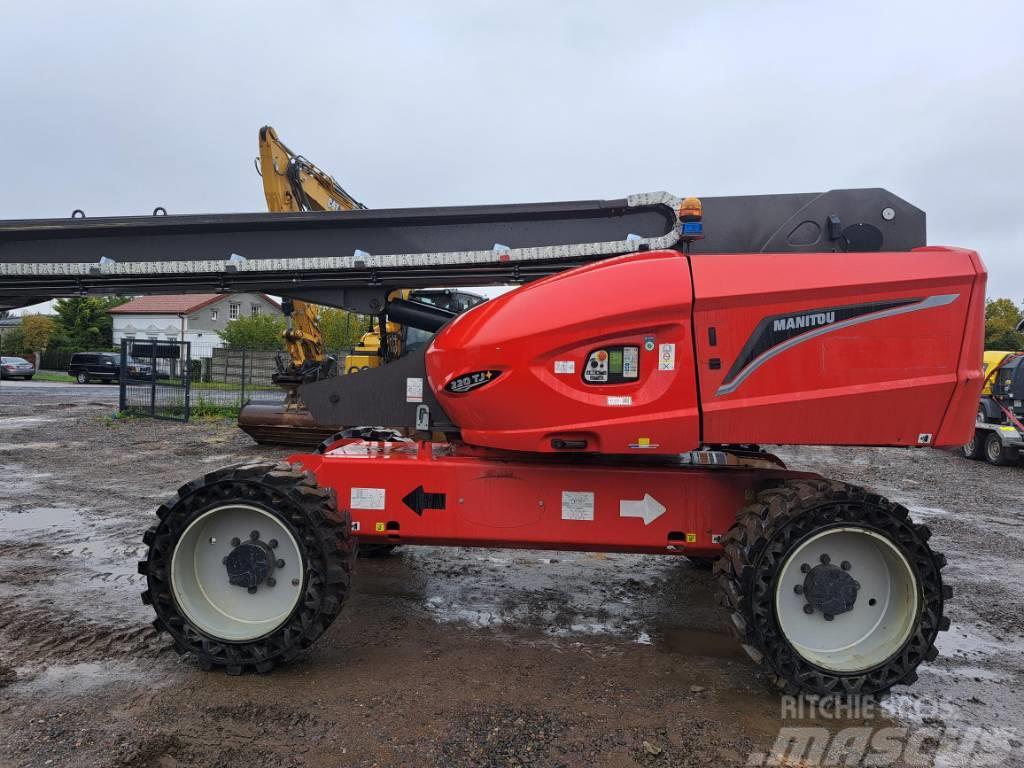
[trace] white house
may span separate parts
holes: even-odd
[[[113,343],[118,346],[122,339],[189,341],[193,344],[193,356],[199,356],[199,351],[224,346],[220,333],[230,321],[242,317],[264,314],[282,315],[281,306],[267,295],[260,293],[238,293],[234,294],[203,294],[152,296],[140,297],[109,310],[113,323]]]

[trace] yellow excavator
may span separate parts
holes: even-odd
[[[237,425],[258,442],[312,447],[336,432],[333,427],[316,424],[297,394],[300,385],[343,373],[349,374],[368,369],[397,358],[428,341],[431,334],[387,321],[382,324],[379,318],[368,318],[365,332],[342,362],[327,353],[319,321],[320,307],[314,304],[285,298],[281,303],[288,323],[283,334],[288,362],[281,358],[273,381],[285,389],[284,404],[250,403],[243,406]],[[256,162],[262,182],[269,212],[342,211],[367,208],[346,191],[335,179],[302,156],[291,151],[280,139],[273,127],[265,126],[259,130],[259,155]],[[457,314],[481,302],[485,298],[469,292],[444,289],[395,291],[395,297],[441,308]]]

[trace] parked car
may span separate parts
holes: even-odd
[[[73,354],[68,367],[68,374],[75,378],[81,385],[94,380],[106,383],[120,381],[121,354],[109,352],[83,352]],[[132,358],[128,358],[127,378],[136,379],[149,379],[152,375],[152,366],[138,362]]]
[[[4,356],[0,358],[0,379],[7,379],[22,378],[26,380],[31,380],[36,372],[35,366],[28,361],[20,357],[8,356]]]

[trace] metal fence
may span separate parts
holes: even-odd
[[[279,366],[278,353],[202,346],[191,342],[124,339],[121,348],[121,410],[132,415],[187,421],[191,416],[213,414],[230,415],[249,402],[281,403],[285,392],[271,381]]]
[[[147,341],[127,339],[122,341],[120,366],[120,411],[133,415],[184,421],[188,420],[190,413],[190,379],[188,375],[189,343],[174,341]]]

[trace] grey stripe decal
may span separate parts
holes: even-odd
[[[766,351],[752,361],[729,383],[721,385],[716,392],[716,396],[730,394],[738,388],[740,384],[763,364],[777,355],[801,343],[831,332],[863,323],[913,312],[948,305],[959,299],[959,294],[948,294],[928,297],[917,303],[885,310],[852,318],[829,325],[822,326],[790,339]]]

